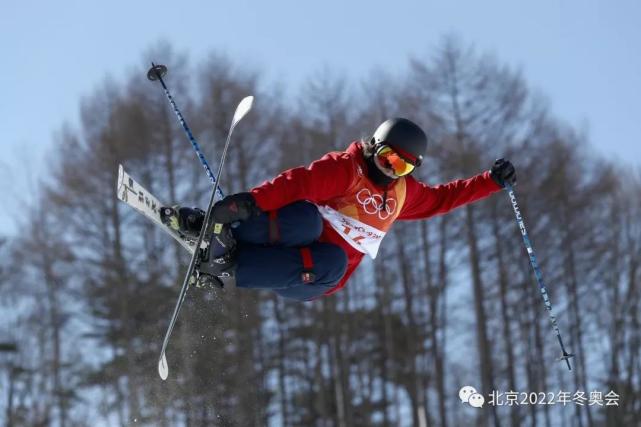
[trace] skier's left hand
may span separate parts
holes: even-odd
[[[257,206],[255,201],[251,193],[238,193],[236,194],[230,195],[215,204],[212,211],[212,216],[215,223],[221,223],[226,224],[238,221],[245,221],[253,216],[257,216],[262,213],[261,209]]]
[[[504,187],[508,184],[511,186],[515,185],[516,181],[516,176],[515,169],[512,163],[508,160],[501,158],[496,160],[491,169],[490,174],[492,178],[499,186]]]

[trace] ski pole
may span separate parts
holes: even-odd
[[[164,90],[165,94],[189,139],[199,159],[212,183],[217,189],[217,194],[221,200],[224,196],[220,187],[216,186],[216,179],[209,165],[191,131],[186,121],[182,115],[168,89],[162,77],[167,74],[167,67],[160,64],[154,64],[152,61],[152,65],[147,74],[147,78],[151,81],[159,80]]]
[[[562,355],[557,360],[565,360],[569,370],[572,370],[569,359],[575,355],[568,353],[565,348],[563,343],[556,319],[552,311],[552,308],[547,288],[544,283],[542,275],[530,240],[518,205],[514,191],[511,185],[506,182],[505,187],[508,192],[512,207],[514,211],[517,223],[521,232],[524,243],[529,256],[530,263],[534,271],[535,275],[543,301],[562,351]]]

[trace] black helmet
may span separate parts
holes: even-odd
[[[388,145],[407,161],[417,166],[421,165],[424,155],[426,154],[428,141],[427,136],[423,130],[416,124],[409,120],[404,118],[394,118],[386,121],[379,125],[374,134],[372,139],[375,146]]]

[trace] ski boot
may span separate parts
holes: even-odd
[[[180,207],[178,204],[170,207],[160,207],[160,218],[163,224],[176,231],[180,234],[190,239],[194,240],[198,238],[201,229],[205,214],[203,210],[196,208]]]
[[[235,285],[236,251],[236,242],[234,238],[229,224],[215,224],[212,233],[210,243],[208,247],[201,256],[200,263],[194,285],[199,288],[222,288],[225,286]]]
[[[216,224],[211,232],[211,238],[207,248],[201,250],[199,266],[190,279],[190,284],[198,288],[210,289],[221,288],[225,286],[234,284],[236,242],[231,231],[229,224]],[[205,216],[205,212],[197,208],[189,208],[176,205],[169,207],[161,207],[160,212],[161,222],[184,236],[195,241],[198,239]]]

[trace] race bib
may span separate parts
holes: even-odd
[[[345,215],[327,206],[317,206],[322,217],[329,222],[333,229],[337,231],[350,245],[359,251],[368,255],[373,259],[375,258],[379,249],[382,240],[385,236],[385,232],[362,222],[354,218]]]

